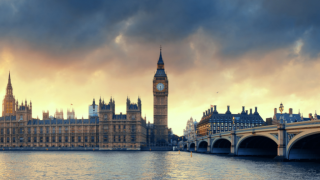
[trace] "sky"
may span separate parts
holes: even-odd
[[[88,118],[88,108],[94,97],[97,101],[100,97],[109,102],[110,97],[114,98],[116,105],[116,113],[125,113],[127,96],[136,103],[139,96],[142,102],[142,116],[153,124],[153,97],[152,84],[161,45],[164,63],[169,82],[168,111],[168,125],[176,135],[182,135],[188,119],[193,118],[200,122],[203,112],[215,104],[219,113],[225,113],[229,104],[232,113],[240,113],[243,105],[248,110],[258,106],[258,111],[264,120],[273,116],[274,108],[278,108],[282,101],[286,112],[293,107],[293,113],[301,112],[305,117],[320,110],[319,102],[320,96],[320,59],[319,55],[320,45],[320,1],[277,0],[235,1],[231,0],[203,1],[175,0],[142,1],[108,1],[98,0],[94,1],[76,0],[63,1],[19,0],[0,0],[0,97],[4,97],[10,70],[14,96],[19,102],[32,101],[34,118],[42,118],[42,110],[49,110],[51,116],[58,109],[63,109],[65,117],[67,109],[74,108],[77,118]]]

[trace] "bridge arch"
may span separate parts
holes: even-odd
[[[298,134],[290,140],[287,146],[286,154],[286,158],[290,160],[291,159],[320,159],[320,134],[319,130],[313,130],[311,131],[303,132],[299,134]]]
[[[197,148],[197,152],[207,152],[208,142],[204,140],[202,141],[200,141]]]
[[[278,146],[277,139],[273,136],[269,134],[259,134],[255,135],[248,135],[243,137],[237,142],[236,149],[236,155],[243,155],[262,156],[277,156],[277,152]]]
[[[187,144],[184,144],[183,149],[185,151],[187,151]]]
[[[227,138],[218,138],[216,139],[212,142],[210,150],[211,150],[211,153],[224,154],[229,154],[231,149],[231,140]]]
[[[195,143],[191,143],[189,149],[189,151],[195,151]]]

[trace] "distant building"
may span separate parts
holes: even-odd
[[[194,122],[192,116],[187,122],[186,129],[184,129],[184,137],[188,140],[194,140],[196,137],[196,131],[198,122],[195,120]]]
[[[233,116],[235,119],[234,121],[236,130],[237,129],[241,129],[252,128],[258,126],[265,125],[265,123],[257,111],[257,107],[255,107],[255,111],[256,112],[252,113],[252,109],[250,109],[250,113],[248,115],[248,111],[245,111],[245,107],[243,105],[242,112],[238,114],[233,114],[230,112],[230,108],[231,107],[227,106],[227,111],[223,114],[219,114],[217,110],[215,105],[213,111],[213,108],[207,110],[207,111],[203,112],[203,116],[200,122],[198,123],[197,128],[197,135],[200,136],[204,136],[212,133],[212,134],[224,132],[233,130],[232,129],[233,120]]]
[[[92,105],[89,105],[89,117],[98,117],[99,110],[99,106],[96,104],[95,103],[95,99],[93,99],[93,101]]]
[[[60,111],[56,110],[55,117],[55,118],[60,119],[64,119],[63,115],[63,111],[61,108]]]
[[[69,109],[67,109],[67,119],[76,119],[75,116],[75,114],[74,109],[73,109],[69,111]]]
[[[293,113],[293,109],[291,108],[289,108],[289,113],[285,113],[287,112],[280,114],[282,113],[277,113],[277,108],[275,108],[274,111],[274,115],[272,119],[272,124],[278,124],[280,123],[280,119],[283,119],[283,123],[290,123],[306,121],[315,120],[318,118],[320,118],[316,113],[314,118],[312,115],[310,113],[308,118],[304,118],[300,113],[296,114]]]

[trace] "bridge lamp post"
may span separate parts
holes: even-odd
[[[284,107],[282,103],[281,102],[279,109],[279,110],[281,113],[281,115],[284,109]]]
[[[281,102],[279,109],[279,110],[281,113],[281,115],[282,115],[283,109],[284,111],[284,107],[282,103]],[[283,123],[283,119],[280,115],[280,123],[282,124]]]
[[[234,115],[232,119],[233,123],[233,130],[235,130],[235,119]]]

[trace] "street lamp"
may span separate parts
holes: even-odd
[[[282,103],[281,102],[279,109],[281,113],[281,115],[284,109],[284,107]]]
[[[233,130],[235,130],[235,119],[234,115],[232,119],[233,123]]]

